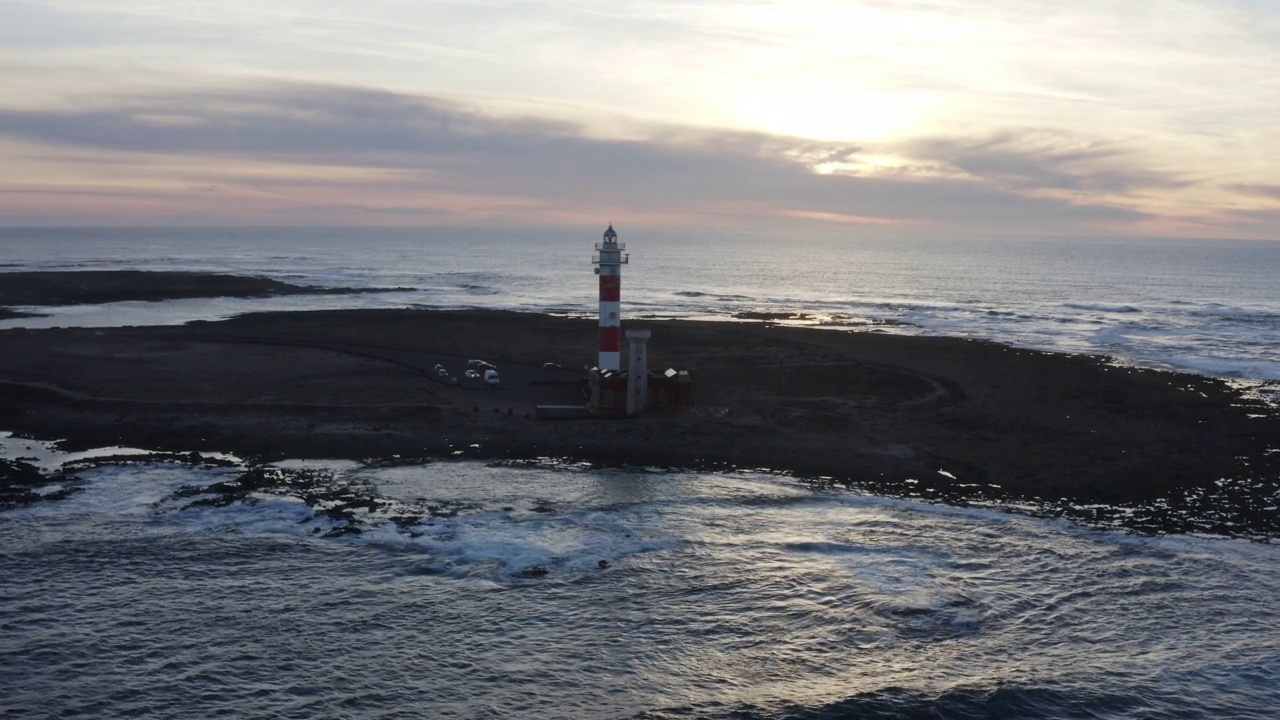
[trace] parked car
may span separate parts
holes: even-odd
[[[543,371],[551,371],[558,370],[562,369],[562,366],[556,363],[552,362],[546,362],[541,366]]]
[[[483,375],[484,381],[491,386],[498,386],[500,381],[498,373],[492,369],[486,369]]]
[[[477,379],[480,377],[480,373],[474,369],[467,369],[464,374],[466,378],[471,379]]]
[[[447,379],[449,374],[447,370],[443,365],[437,364],[433,369],[433,370],[439,378]]]
[[[469,367],[478,371],[489,370],[496,370],[496,367],[486,361],[478,359],[472,359],[467,362]]]

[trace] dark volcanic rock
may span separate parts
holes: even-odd
[[[24,461],[0,459],[0,510],[47,500],[57,500],[62,499],[79,490],[80,480],[74,476],[58,473],[44,476],[38,468]]]
[[[387,310],[258,314],[179,327],[0,332],[0,427],[43,437],[66,437],[70,449],[117,444],[176,451],[221,450],[263,460],[294,457],[460,458],[732,470],[765,468],[873,491],[953,502],[1022,501],[1068,517],[1086,517],[1092,504],[1146,508],[1133,514],[1170,527],[1202,527],[1177,518],[1210,517],[1209,506],[1232,505],[1217,527],[1276,528],[1268,486],[1280,476],[1280,424],[1274,412],[1214,378],[1117,366],[1104,358],[1041,352],[974,340],[770,326],[764,323],[651,321],[650,366],[692,369],[698,406],[687,414],[655,414],[632,420],[531,421],[533,403],[581,404],[579,376],[569,370],[542,371],[544,362],[579,368],[592,358],[597,329],[590,320],[507,312]],[[470,357],[498,364],[503,384],[497,388],[440,382],[430,368],[443,361],[458,376]]]
[[[151,301],[186,298],[231,297],[257,297],[277,295],[326,294],[359,292],[347,289],[304,287],[263,278],[191,272],[159,271],[79,271],[75,272],[30,272],[0,273],[0,306],[31,305],[41,306],[88,304],[128,301]]]

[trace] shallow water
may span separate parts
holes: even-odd
[[[767,475],[604,471],[578,467],[492,467],[468,461],[403,465],[295,461],[269,472],[248,493],[228,490],[244,468],[154,462],[84,467],[67,496],[0,511],[0,653],[8,660],[0,714],[16,716],[459,717],[799,717],[1273,718],[1280,710],[1280,556],[1275,545],[1192,537],[1142,538],[990,510],[968,510],[812,488],[788,478]],[[27,451],[10,438],[8,456]]]

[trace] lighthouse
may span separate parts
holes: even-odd
[[[620,370],[621,321],[620,306],[621,266],[629,262],[629,256],[623,254],[626,245],[617,243],[617,234],[610,224],[604,233],[602,242],[596,244],[593,259],[596,273],[599,277],[599,348],[598,367],[600,372]]]

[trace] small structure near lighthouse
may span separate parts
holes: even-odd
[[[627,380],[627,394],[626,411],[628,415],[637,415],[649,406],[649,397],[647,343],[652,331],[646,329],[633,329],[626,332],[629,349]]]

